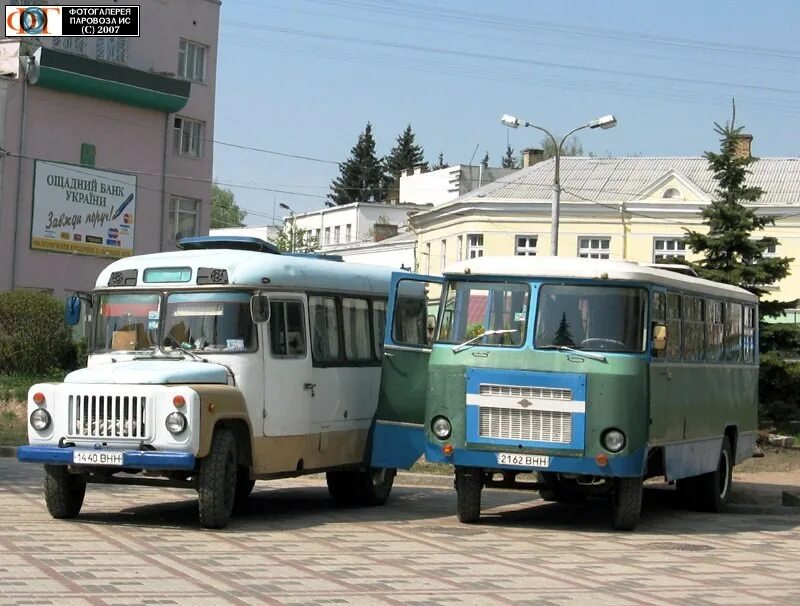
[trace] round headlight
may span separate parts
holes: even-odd
[[[437,438],[441,440],[444,440],[450,437],[452,429],[450,421],[446,417],[438,416],[433,418],[431,425],[432,431]]]
[[[179,412],[173,412],[166,417],[165,424],[168,431],[173,434],[179,434],[185,430],[187,426],[187,420],[184,414]]]
[[[44,431],[51,425],[51,418],[46,409],[38,408],[31,413],[30,418],[30,423],[33,428],[38,431]]]
[[[613,453],[621,451],[625,447],[626,441],[625,433],[617,429],[609,429],[603,434],[602,443],[607,450]]]

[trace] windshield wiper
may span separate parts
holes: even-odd
[[[552,344],[548,345],[537,346],[537,349],[554,349],[571,353],[590,359],[605,362],[607,361],[606,356],[596,353],[579,350],[568,346]]]
[[[469,345],[473,343],[486,336],[491,336],[499,334],[514,333],[519,331],[516,329],[498,329],[496,330],[489,330],[485,331],[474,337],[455,346],[452,350],[454,354],[459,352],[464,349]]]

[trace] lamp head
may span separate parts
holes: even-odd
[[[595,128],[608,129],[615,127],[617,124],[617,119],[613,115],[609,114],[592,121],[589,123],[589,127],[593,129]]]
[[[518,128],[521,124],[520,120],[516,117],[508,114],[504,114],[501,118],[501,123],[506,126],[510,128]]]
[[[280,207],[287,210],[291,211],[292,210],[287,204],[283,203],[279,203],[279,207]]]

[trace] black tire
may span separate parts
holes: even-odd
[[[612,527],[617,530],[633,530],[638,523],[641,515],[643,492],[643,477],[624,477],[615,478],[611,497],[612,501]]]
[[[481,493],[483,486],[483,470],[479,468],[456,468],[455,475],[455,485],[457,493],[457,516],[460,522],[465,523],[477,523],[480,517],[481,497]]]
[[[391,492],[396,474],[396,469],[372,468],[368,471],[338,471],[326,473],[326,479],[330,495],[337,504],[348,506],[380,506],[386,503]]]
[[[255,484],[255,480],[250,479],[250,471],[248,467],[244,466],[239,466],[238,468],[235,492],[234,505],[234,510],[242,506],[252,492]]]
[[[681,499],[685,505],[698,511],[718,513],[723,510],[730,497],[732,480],[733,456],[730,440],[724,435],[717,469],[715,471],[689,478],[678,480],[676,486]]]
[[[86,480],[84,475],[70,473],[66,466],[45,465],[44,489],[46,506],[52,517],[58,519],[71,519],[77,517],[82,507],[86,489]]]
[[[238,453],[234,433],[227,429],[218,429],[214,432],[210,450],[207,456],[200,461],[198,476],[198,489],[199,517],[201,525],[207,528],[223,528],[229,525],[236,495],[238,468]]]

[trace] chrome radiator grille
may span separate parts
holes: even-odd
[[[498,396],[528,398],[547,399],[551,400],[568,401],[572,401],[572,391],[567,388],[554,388],[502,385],[487,384],[480,384],[480,395],[485,396]]]
[[[570,443],[572,439],[572,424],[571,413],[565,412],[513,409],[481,406],[479,413],[479,433],[480,437],[559,443]]]
[[[147,398],[143,396],[97,395],[69,395],[69,437],[116,438],[144,439],[148,437],[147,432]]]

